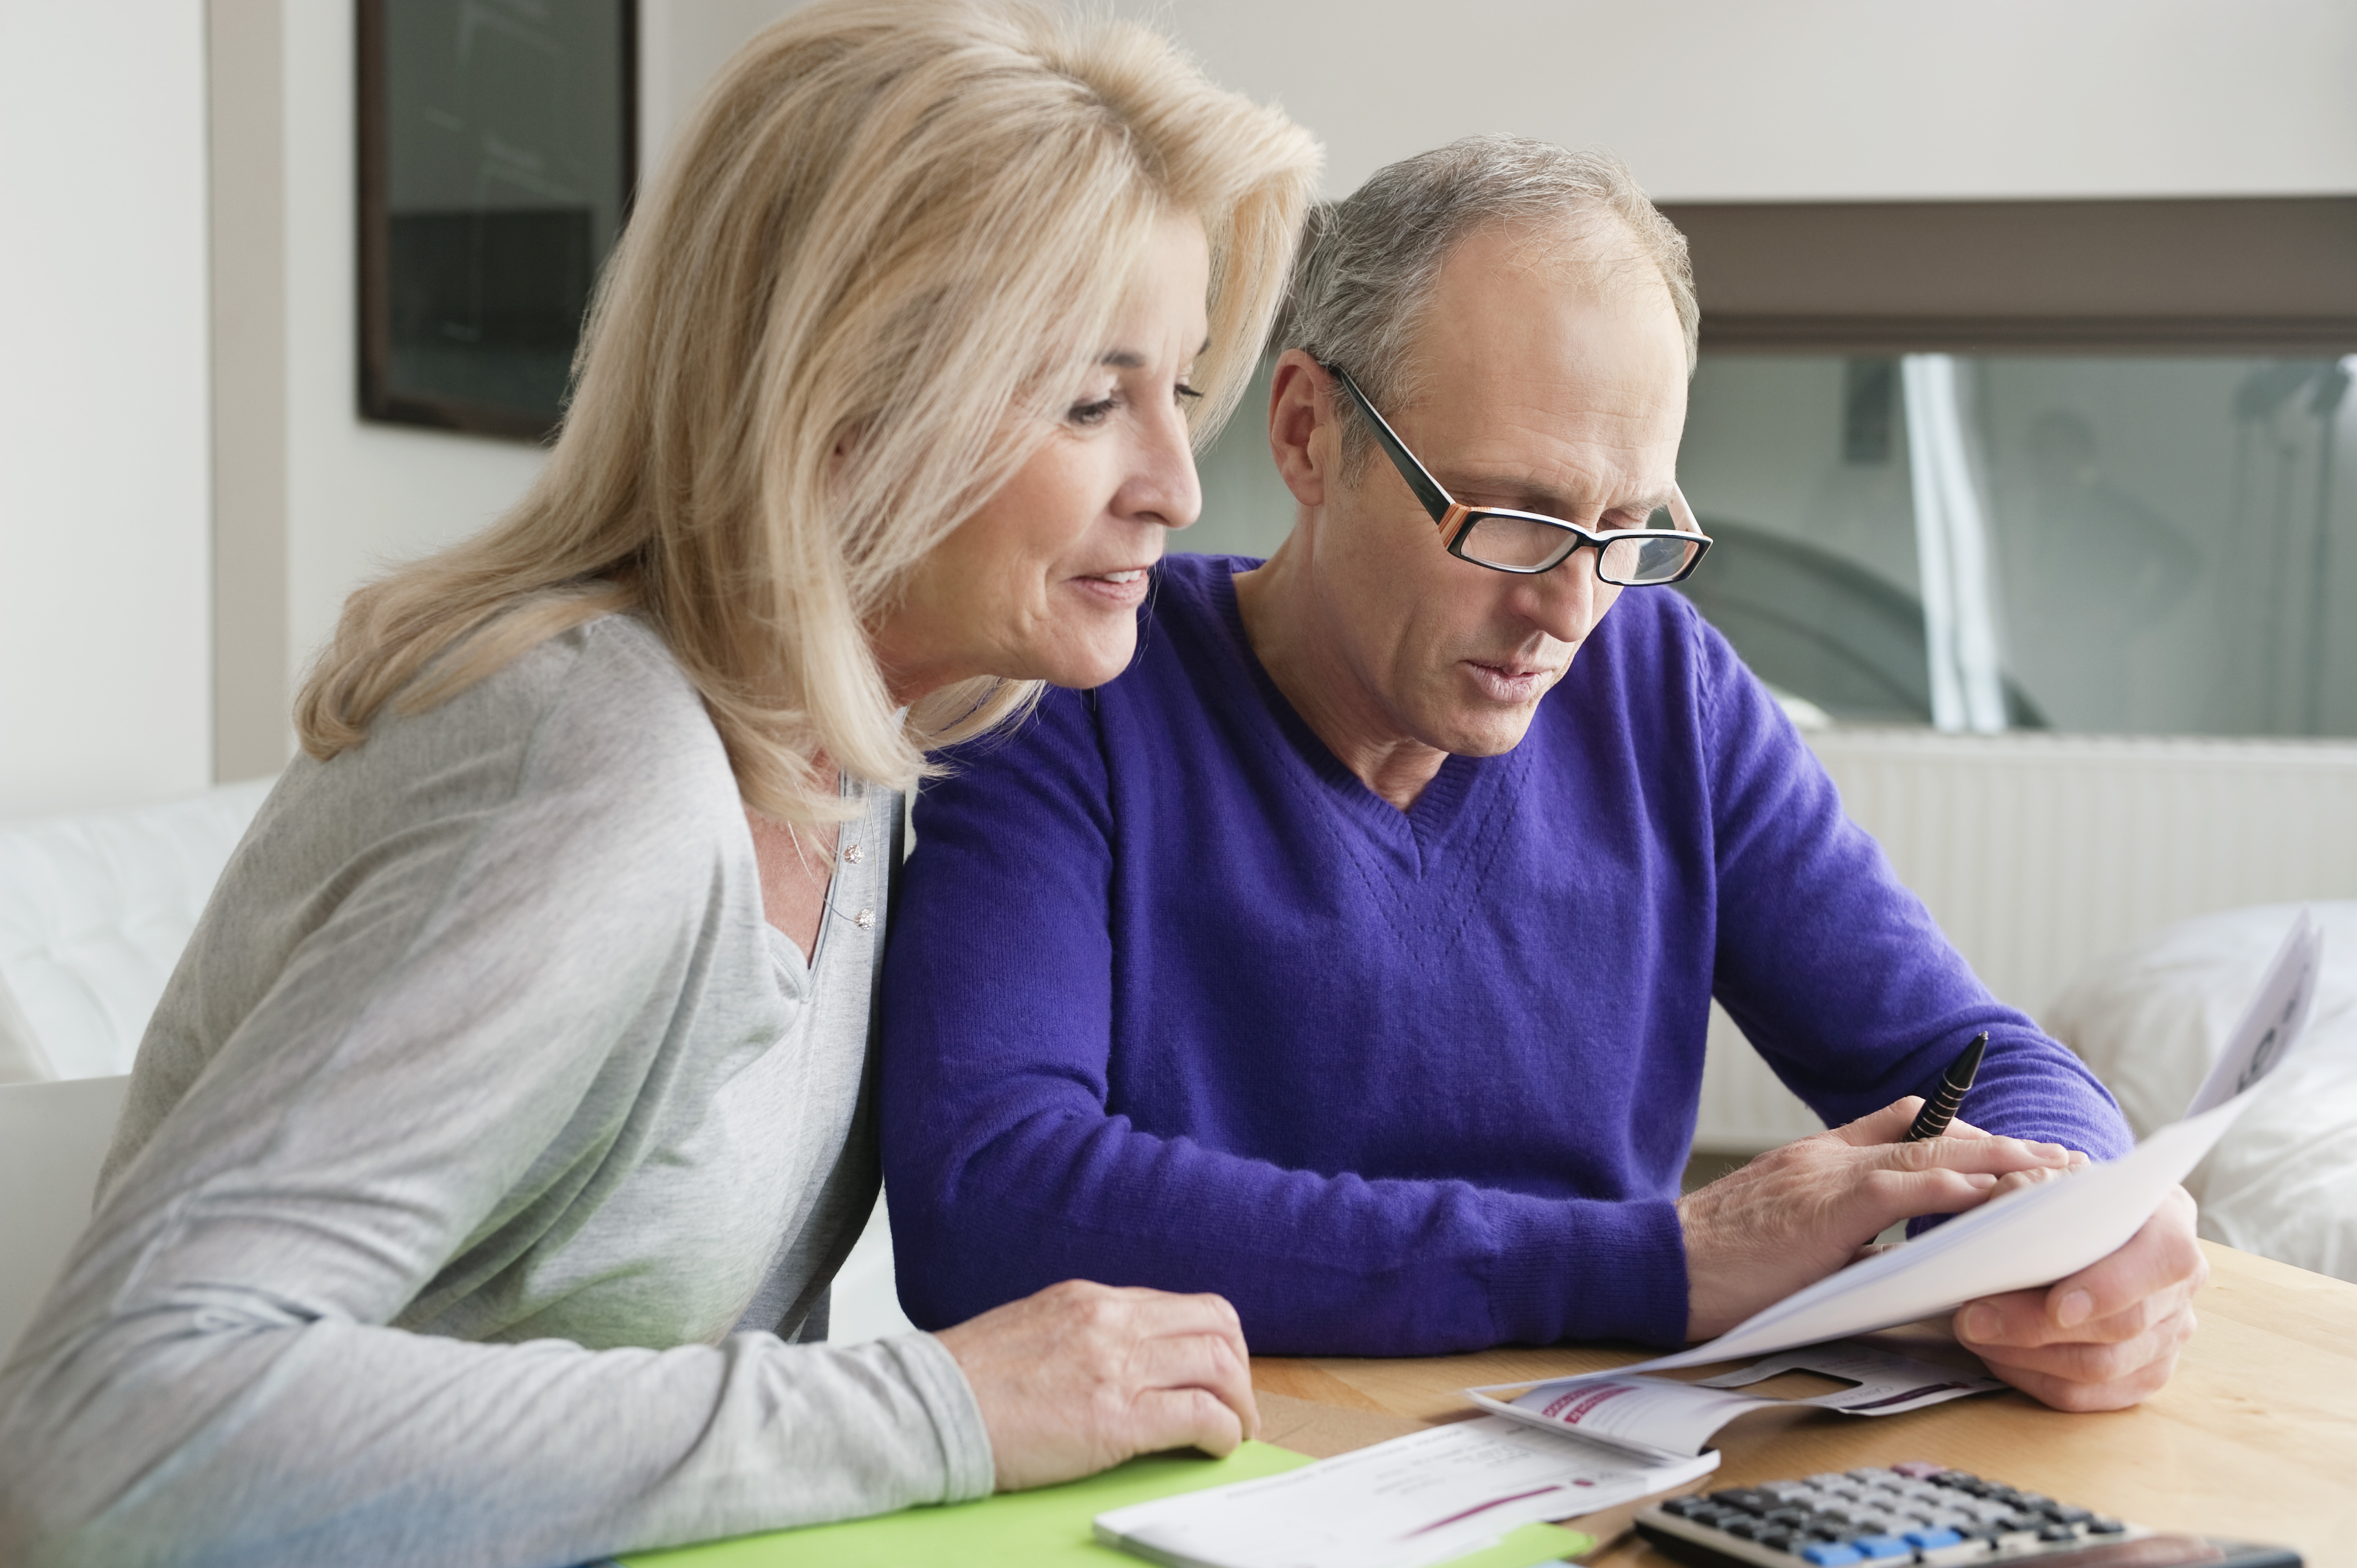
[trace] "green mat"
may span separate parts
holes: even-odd
[[[1143,1560],[1099,1544],[1092,1537],[1092,1520],[1100,1512],[1155,1498],[1283,1472],[1314,1462],[1285,1448],[1249,1441],[1224,1460],[1167,1454],[1138,1458],[1098,1476],[1066,1485],[950,1506],[920,1508],[870,1519],[781,1531],[626,1557],[627,1568],[972,1568],[1137,1567]],[[1513,1532],[1494,1547],[1457,1560],[1451,1568],[1520,1568],[1572,1556],[1593,1548],[1593,1538],[1550,1525],[1534,1523]]]

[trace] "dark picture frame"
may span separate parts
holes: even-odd
[[[525,8],[493,0],[357,0],[360,412],[370,420],[543,443],[560,424],[572,359],[592,288],[628,218],[638,173],[637,0],[567,0],[559,6]]]

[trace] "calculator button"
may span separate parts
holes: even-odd
[[[2077,1539],[2077,1532],[2069,1526],[2059,1522],[2047,1524],[2037,1531],[2037,1540],[2047,1542],[2073,1541]]]
[[[2095,1534],[2115,1534],[2125,1532],[2126,1523],[2116,1519],[2098,1516],[2090,1520],[2087,1526],[2090,1532]]]
[[[2086,1523],[2094,1517],[2091,1510],[2077,1507],[2059,1504],[2050,1504],[2041,1511],[2057,1522],[2071,1525]]]
[[[1962,1536],[1956,1530],[1943,1528],[1910,1530],[1903,1538],[1911,1545],[1919,1549],[1935,1549],[1956,1545],[1962,1541]]]
[[[1835,1542],[1808,1545],[1800,1549],[1798,1554],[1803,1561],[1822,1568],[1832,1568],[1835,1565],[1856,1563],[1866,1560],[1861,1552],[1850,1545]]]
[[[1867,1561],[1912,1561],[1914,1554],[1911,1545],[1903,1538],[1890,1535],[1875,1535],[1857,1538],[1848,1543],[1859,1552],[1861,1558]]]

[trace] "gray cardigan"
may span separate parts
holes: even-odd
[[[0,1378],[0,1561],[29,1564],[544,1564],[987,1493],[994,1466],[977,1408],[954,1360],[926,1334],[845,1349],[786,1340],[823,1322],[823,1290],[869,1212],[877,1181],[865,1064],[899,796],[853,785],[866,810],[847,825],[813,966],[766,922],[751,839],[722,746],[691,684],[646,624],[611,616],[554,639],[428,714],[381,718],[365,744],[325,765],[297,760],[234,855],[145,1036],[92,1223]]]

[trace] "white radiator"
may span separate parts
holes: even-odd
[[[2036,1015],[2079,966],[2168,923],[2215,909],[2297,899],[2357,897],[2357,743],[2060,736],[2031,732],[1971,736],[1917,729],[1834,729],[1812,732],[1808,739],[1838,785],[1849,813],[1881,843],[1900,874],[1997,996]],[[1708,1153],[1751,1153],[1821,1129],[1820,1122],[1776,1079],[1715,1005],[1695,1148]]]

